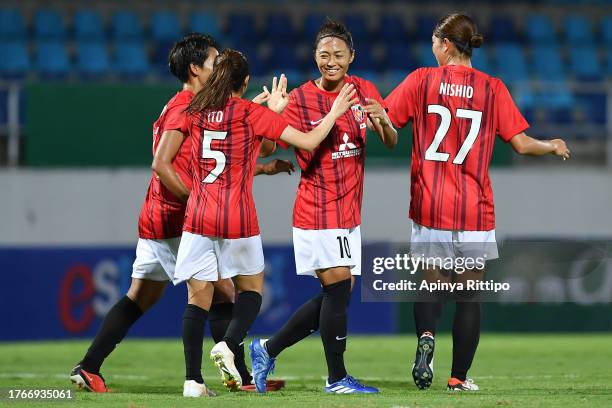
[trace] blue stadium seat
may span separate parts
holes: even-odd
[[[434,29],[438,22],[439,18],[435,16],[431,15],[420,15],[416,17],[415,25],[415,36],[417,41],[424,42],[431,41],[432,34]]]
[[[362,14],[352,13],[347,15],[342,19],[341,19],[351,33],[354,42],[356,47],[358,46],[360,42],[369,41],[371,37],[371,31],[368,26],[365,16]]]
[[[388,43],[396,44],[399,43],[403,43],[408,40],[407,35],[407,31],[404,22],[400,16],[393,14],[387,14],[383,15],[380,21],[379,31],[382,39]]]
[[[489,25],[488,35],[485,36],[485,41],[491,40],[493,42],[519,42],[519,37],[513,17],[502,15],[496,15],[491,18]]]
[[[177,41],[181,35],[181,29],[178,17],[175,13],[167,11],[157,11],[152,14],[151,23],[151,32],[153,40],[158,41]]]
[[[283,72],[293,71],[297,71],[301,70],[301,65],[298,57],[296,48],[294,44],[286,43],[280,43],[273,46],[270,57],[271,65],[268,67],[269,71],[277,75]]]
[[[277,12],[275,13],[271,13],[267,16],[264,29],[265,37],[272,43],[294,43],[297,39],[294,27],[290,16],[282,12]]]
[[[34,30],[36,38],[41,41],[59,40],[65,38],[65,26],[63,17],[57,10],[51,9],[38,9],[35,14],[34,21]]]
[[[605,73],[608,77],[612,77],[612,48],[608,48],[605,56],[606,60],[605,65]]]
[[[258,36],[253,15],[251,14],[243,14],[233,13],[228,16],[226,31],[227,36],[234,42],[236,48],[241,48],[242,46],[241,42],[252,42],[257,40]]]
[[[221,31],[218,17],[212,14],[204,12],[197,12],[190,15],[189,22],[189,28],[191,32],[193,32],[211,35],[214,39],[220,42],[222,41]]]
[[[591,23],[585,16],[579,15],[570,15],[565,20],[565,25],[564,23],[566,39],[570,45],[590,45],[594,43],[593,33]]]
[[[504,44],[499,44],[494,48],[495,62],[493,70],[495,74],[499,76],[502,80],[510,82],[524,80],[528,79],[527,65],[523,47],[515,43],[502,43]]]
[[[112,68],[115,72],[124,77],[139,76],[147,74],[150,70],[149,63],[144,47],[140,42],[120,42],[115,45],[115,49]]]
[[[491,65],[489,60],[489,56],[487,52],[487,48],[480,48],[478,49],[473,49],[473,52],[471,60],[473,68],[486,73],[490,75],[494,76]]]
[[[547,45],[537,45],[532,48],[531,66],[533,67],[533,71],[541,80],[560,80],[564,79],[565,69],[562,62],[558,47]]]
[[[126,40],[139,40],[142,38],[143,32],[142,24],[139,17],[134,12],[128,11],[118,11],[112,15],[112,33],[115,40],[125,41]]]
[[[84,77],[99,77],[108,73],[110,69],[110,62],[105,42],[82,42],[77,45],[75,67],[79,74]]]
[[[404,72],[404,76],[410,71],[414,69],[417,65],[413,58],[411,46],[406,43],[397,43],[395,44],[387,45],[386,50],[386,55],[384,59],[386,69],[393,71],[399,71]]]
[[[303,32],[302,38],[307,41],[314,43],[317,34],[319,30],[322,25],[326,20],[326,15],[319,13],[312,13],[308,14],[304,20],[304,23],[302,32]]]
[[[6,9],[2,8],[0,11],[0,41],[17,40],[25,40],[27,35],[24,20],[21,12],[17,9]]]
[[[355,57],[353,63],[351,64],[354,69],[369,71],[374,71],[378,70],[379,66],[377,61],[374,56],[374,47],[369,43],[363,42],[355,44]]]
[[[606,124],[607,110],[607,102],[606,100],[607,96],[604,91],[596,94],[578,94],[576,98],[577,100],[577,104],[582,108],[586,115],[588,121],[601,125]]]
[[[419,67],[437,67],[438,64],[432,52],[431,39],[430,42],[417,44],[415,50],[415,54],[417,58],[417,62]]]
[[[533,45],[540,44],[552,44],[556,42],[556,33],[552,22],[547,15],[532,14],[527,17],[525,30],[527,38]]]
[[[45,77],[60,78],[69,74],[71,70],[71,66],[64,42],[62,41],[52,41],[50,42],[44,41],[38,43],[35,62],[36,68],[39,74]]]
[[[102,41],[104,38],[104,30],[101,16],[96,11],[90,10],[80,10],[75,14],[74,23],[75,37],[77,41]]]
[[[603,70],[599,60],[597,51],[595,47],[591,45],[584,45],[580,47],[573,48],[569,54],[570,62],[570,67],[573,74],[582,79],[591,79],[595,80],[600,79],[603,75]]]
[[[7,78],[14,78],[24,76],[30,68],[30,61],[25,43],[18,41],[13,41],[9,42],[0,42],[0,76]]]
[[[602,40],[605,46],[612,47],[612,16],[608,16],[608,17],[603,18],[601,22],[601,34]]]
[[[266,69],[265,63],[259,55],[259,51],[256,46],[251,43],[243,45],[240,49],[246,57],[249,64],[249,68],[251,76],[260,76],[264,74]]]

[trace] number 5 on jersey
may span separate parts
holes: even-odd
[[[441,119],[439,127],[436,132],[433,141],[426,151],[425,156],[425,160],[447,162],[450,156],[448,153],[438,152],[437,149],[447,134],[451,124],[452,115],[450,110],[444,106],[440,105],[428,105],[427,113],[434,113],[439,115]],[[467,136],[463,144],[454,159],[452,163],[460,165],[463,163],[468,153],[472,147],[480,131],[482,112],[474,110],[462,109],[457,109],[456,114],[457,118],[471,119],[471,125]]]
[[[214,183],[225,168],[226,162],[226,157],[223,152],[211,149],[211,144],[213,140],[224,140],[227,136],[227,132],[223,131],[215,131],[203,130],[202,153],[202,159],[211,159],[215,160],[215,166],[207,176],[201,181],[204,183]]]

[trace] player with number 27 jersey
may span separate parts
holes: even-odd
[[[434,68],[420,68],[410,74],[385,100],[389,110],[389,116],[395,126],[402,127],[413,120],[413,136],[410,218],[422,226],[447,230],[481,231],[494,230],[495,224],[493,196],[488,171],[496,133],[506,142],[529,127],[513,101],[508,90],[502,81],[470,67],[459,65],[447,65]]]

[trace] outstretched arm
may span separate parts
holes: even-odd
[[[510,141],[510,143],[517,154],[526,155],[540,156],[548,154],[553,154],[557,156],[560,156],[565,160],[570,158],[570,152],[563,139],[543,140],[538,140],[531,137],[522,132],[522,133],[515,135]]]
[[[186,202],[189,196],[190,192],[181,179],[174,168],[172,162],[179,150],[184,138],[183,133],[177,130],[168,130],[163,132],[152,163],[152,169],[158,176],[163,185],[182,201]]]
[[[345,84],[339,94],[334,101],[330,111],[316,127],[308,133],[304,133],[288,125],[280,136],[281,140],[300,149],[312,152],[320,144],[330,131],[339,117],[345,113],[348,108],[359,101],[354,98],[356,91],[352,84]]]
[[[255,167],[255,176],[263,174],[268,175],[273,175],[284,172],[291,174],[296,170],[292,162],[288,160],[282,160],[276,159],[271,161],[264,164],[257,163]]]

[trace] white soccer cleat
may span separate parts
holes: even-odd
[[[210,358],[220,371],[224,386],[231,391],[238,391],[242,385],[242,380],[240,375],[234,364],[234,355],[225,342],[223,341],[216,344],[210,352]]]
[[[200,384],[193,380],[188,380],[184,382],[183,395],[185,397],[212,397],[216,395],[212,390],[208,389],[205,383],[204,384]]]
[[[456,378],[450,378],[447,385],[447,391],[479,391],[479,386],[475,384],[473,380],[468,378],[464,381],[461,381]]]

